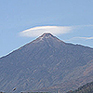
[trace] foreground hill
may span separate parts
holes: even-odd
[[[90,83],[86,83],[88,84],[84,85],[76,90],[74,91],[70,91],[66,93],[93,93],[93,82]]]
[[[0,80],[0,91],[10,92],[15,88],[16,88],[15,92],[17,93],[23,91],[35,90],[49,91],[59,91],[59,93],[64,93],[69,90],[78,88],[78,87],[87,83],[93,81],[93,48],[86,47],[79,45],[75,45],[66,43],[60,40],[54,36],[49,33],[46,33],[44,34],[35,40],[28,44],[27,44],[24,46],[15,51],[4,57],[0,58],[0,75],[1,73]]]

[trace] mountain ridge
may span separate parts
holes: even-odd
[[[43,34],[42,35],[38,37],[34,40],[22,46],[17,49],[16,49],[13,51],[2,57],[0,59],[9,55],[17,50],[18,50],[26,46],[27,45],[32,44],[30,43],[35,43],[35,41],[38,42],[38,40],[41,40],[42,42],[41,38],[43,37],[44,39],[44,35],[46,39],[46,36],[51,36],[51,37],[56,39],[65,44],[70,45],[79,46],[87,48],[93,49],[92,47],[82,45],[78,44],[67,43],[59,39],[55,36],[54,36],[50,33],[45,33]]]

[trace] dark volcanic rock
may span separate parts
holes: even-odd
[[[63,92],[66,91],[70,90],[70,88],[74,89],[84,84],[89,82],[93,80],[92,78],[93,76],[93,48],[86,47],[79,45],[75,45],[66,43],[60,40],[56,37],[49,33],[45,33],[37,39],[13,52],[8,55],[1,58],[0,59],[0,75],[1,73],[0,80],[0,91],[10,92],[15,88],[16,88],[15,92],[17,93],[23,91],[25,91],[43,89],[47,90],[48,89],[52,90],[54,89],[58,91],[58,90]],[[78,81],[79,82],[71,84],[74,86],[70,87],[70,83]],[[68,84],[67,85],[62,91],[62,87],[64,87],[64,84]],[[86,80],[87,76],[90,79]],[[61,89],[60,87],[61,85]]]

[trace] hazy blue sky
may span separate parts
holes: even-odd
[[[35,34],[36,33],[38,33],[38,29],[36,28],[36,32],[32,31],[30,28],[39,27],[44,26],[44,27],[48,26],[59,27],[60,30],[62,29],[60,27],[65,27],[65,31],[64,29],[62,30],[63,32],[68,31],[64,34],[63,33],[53,34],[55,35],[62,40],[66,42],[69,42],[75,44],[81,44],[87,46],[89,46],[93,48],[93,0],[0,0],[0,57],[5,55],[12,51],[29,42],[30,42],[38,36],[36,35]],[[30,36],[30,37],[23,35],[25,36],[20,35],[21,32],[28,29],[30,29],[30,34],[33,33],[34,33],[34,36],[35,37]],[[67,31],[67,28],[67,27],[72,29]],[[57,29],[53,31],[56,31],[57,33]],[[50,29],[53,30],[53,29],[54,28]],[[47,29],[46,27],[45,29]]]

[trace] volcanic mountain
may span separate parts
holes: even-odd
[[[82,85],[90,82],[93,81],[93,48],[87,47],[80,45],[75,45],[63,42],[56,37],[49,33],[44,33],[43,35],[39,37],[35,40],[14,51],[8,55],[1,58],[0,59],[0,75],[1,73],[0,80],[0,91],[11,92],[12,92],[15,87],[15,93],[18,93],[22,91],[38,90],[39,91],[59,91],[59,93],[64,93],[69,90],[72,89],[76,89],[80,86]]]

